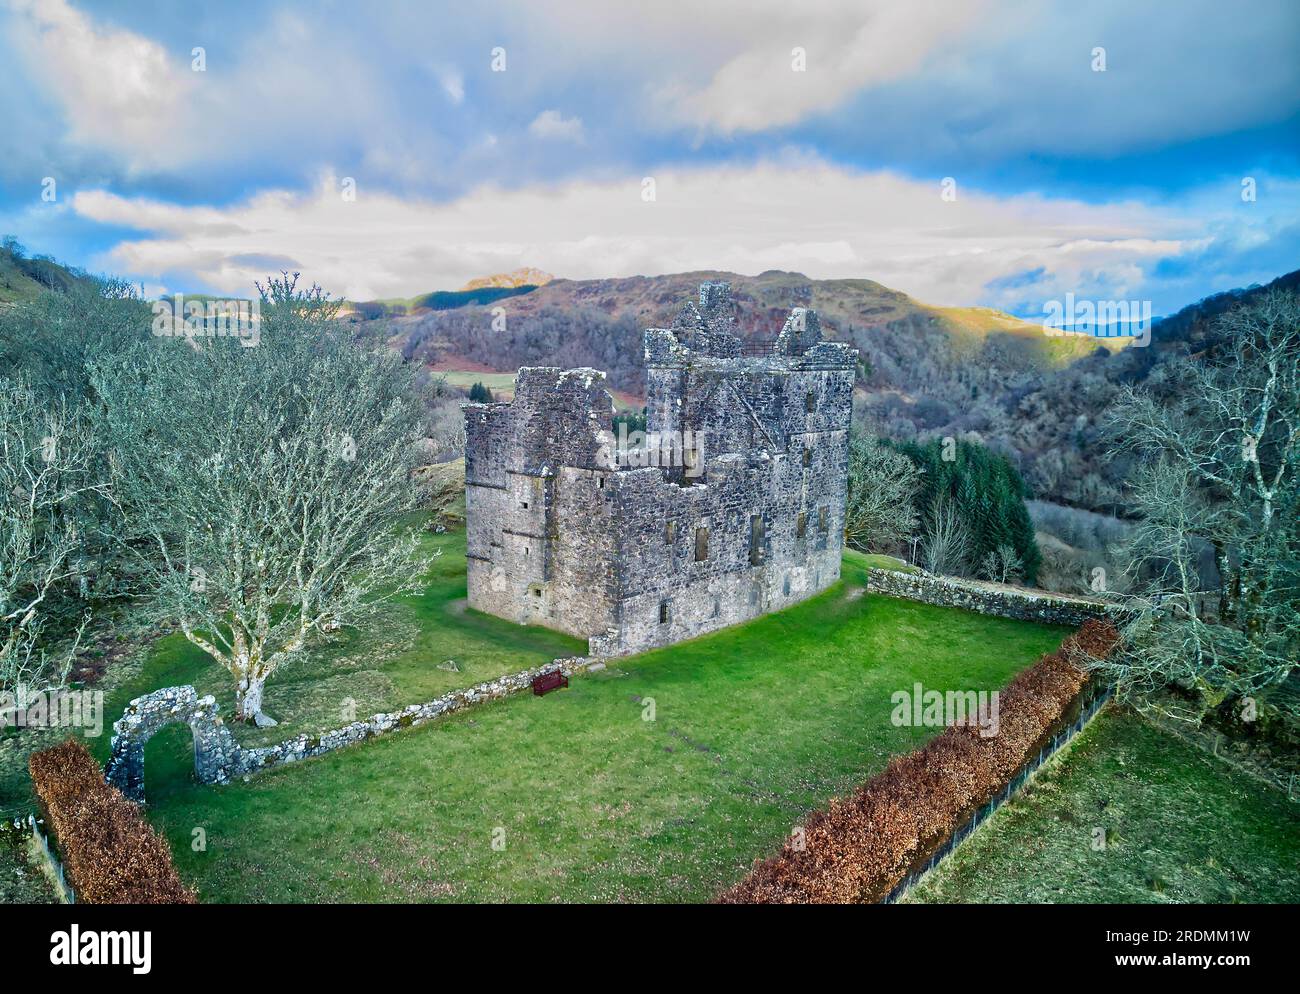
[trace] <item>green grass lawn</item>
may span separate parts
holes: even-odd
[[[1128,712],[1111,708],[1100,714],[1066,751],[907,896],[913,902],[1090,903],[1159,903],[1300,902],[1300,804]],[[1095,830],[1104,831],[1105,848],[1094,848]]]
[[[524,626],[466,609],[465,540],[463,531],[438,535],[423,531],[421,541],[426,553],[440,552],[427,575],[427,585],[421,594],[394,601],[363,631],[347,630],[335,644],[319,647],[273,674],[267,683],[266,711],[281,723],[265,730],[239,724],[231,726],[237,738],[246,745],[274,743],[302,732],[316,733],[345,725],[344,701],[352,699],[359,717],[433,699],[441,694],[550,661],[554,657],[586,653],[586,642],[535,626]],[[105,704],[106,725],[110,725],[132,698],[162,687],[192,683],[200,694],[214,693],[225,716],[234,711],[234,684],[228,673],[178,633],[158,640],[138,676],[116,689]],[[108,754],[108,732],[94,746],[101,759]],[[437,668],[452,659],[458,670]],[[171,730],[188,736],[184,728]]]
[[[433,377],[443,377],[449,385],[467,389],[477,383],[481,383],[493,392],[495,401],[504,401],[513,398],[516,373],[502,372],[484,372],[449,370],[431,372]]]
[[[799,606],[723,632],[611,663],[606,671],[574,679],[570,688],[542,697],[520,696],[218,789],[190,781],[187,730],[157,735],[147,751],[146,774],[151,819],[167,834],[182,874],[207,901],[619,901],[704,901],[743,874],[754,858],[771,854],[806,813],[879,771],[891,755],[912,749],[935,731],[892,726],[890,694],[919,680],[936,689],[993,689],[1058,644],[1065,630],[863,594],[866,559],[849,555],[841,584]],[[426,669],[447,656],[461,657],[469,638],[549,639],[549,634],[455,611],[464,583],[449,571],[418,604],[419,649],[380,668],[407,701],[428,698],[447,683]],[[288,685],[268,683],[269,708],[274,715]],[[207,849],[195,852],[191,842],[202,828]],[[472,684],[482,673],[465,671],[456,683]]]

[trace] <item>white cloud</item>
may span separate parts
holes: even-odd
[[[135,278],[195,282],[218,292],[239,293],[265,274],[265,259],[285,260],[333,292],[356,300],[396,296],[461,285],[471,278],[528,264],[574,279],[720,269],[752,274],[768,269],[799,270],[813,277],[868,277],[934,304],[1004,303],[1024,291],[989,291],[987,283],[1037,269],[1036,294],[1085,293],[1109,297],[1131,295],[1155,261],[1204,247],[1205,223],[1177,210],[1127,202],[1098,205],[1036,196],[1001,198],[963,189],[954,203],[941,200],[939,183],[917,182],[888,172],[860,173],[807,159],[656,173],[657,200],[642,201],[640,177],[508,190],[487,186],[443,204],[362,191],[354,203],[342,200],[334,177],[326,177],[312,194],[267,193],[225,209],[179,207],[102,192],[79,192],[72,206],[85,219],[153,232],[151,237],[119,243],[100,264]]]
[[[456,105],[463,104],[465,97],[464,76],[456,69],[444,69],[439,72],[439,80],[449,100]]]
[[[317,163],[342,146],[337,136],[367,129],[388,136],[383,149],[399,167],[393,174],[403,180],[414,172],[404,162],[417,150],[426,160],[446,147],[439,134],[413,122],[396,99],[397,85],[385,75],[392,68],[359,43],[356,31],[280,8],[259,17],[257,28],[232,49],[219,48],[211,34],[199,32],[193,44],[209,43],[205,72],[192,71],[190,41],[173,50],[138,33],[109,25],[71,6],[67,0],[0,0],[10,15],[0,22],[8,47],[19,53],[13,71],[31,78],[62,112],[58,138],[83,155],[99,155],[94,175],[165,175],[186,181],[218,171],[258,169],[267,162]],[[463,79],[452,69],[436,77],[450,100],[464,99]],[[428,174],[427,160],[418,172]]]
[[[985,11],[985,0],[972,0],[956,6],[909,0],[881,0],[867,5],[857,0],[806,5],[777,2],[760,4],[751,21],[762,33],[751,33],[743,49],[718,67],[704,85],[678,80],[655,91],[659,102],[677,123],[724,132],[757,131],[794,123],[814,113],[830,110],[858,91],[913,74],[939,45],[962,34]],[[795,49],[803,70],[795,70]]]
[[[100,27],[63,0],[10,0],[13,25],[31,72],[42,80],[63,106],[72,141],[124,153],[133,160],[154,165],[174,161],[177,153],[172,129],[194,84],[189,66],[179,67],[160,44],[129,31]]]
[[[583,138],[583,123],[579,117],[566,117],[557,110],[548,109],[541,112],[530,124],[528,129],[530,134],[537,138],[563,140],[579,143]]]

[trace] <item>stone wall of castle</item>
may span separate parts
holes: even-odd
[[[540,623],[584,638],[613,624],[611,595],[593,563],[612,562],[612,537],[600,500],[594,496],[575,507],[576,479],[603,479],[602,450],[611,427],[613,403],[603,389],[604,374],[590,369],[561,370],[547,367],[520,370],[513,403],[466,406],[467,583],[470,607],[523,623]]]
[[[777,339],[756,350],[736,337],[726,284],[704,284],[699,304],[687,303],[670,328],[646,331],[648,433],[684,458],[667,465],[629,466],[612,447],[612,403],[596,370],[521,369],[513,404],[467,405],[466,465],[470,606],[524,623],[539,623],[590,639],[593,654],[627,653],[674,642],[786,607],[839,579],[855,352],[844,344],[821,342],[815,313],[796,308]]]

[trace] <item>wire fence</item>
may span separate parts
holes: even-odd
[[[63,901],[68,904],[76,904],[75,891],[67,881],[63,865],[49,839],[41,829],[34,814],[28,813],[27,818],[27,825],[51,871],[59,894]]]
[[[908,874],[890,892],[881,903],[894,904],[977,830],[980,825],[1020,790],[1042,765],[1073,739],[1091,720],[1112,695],[1112,688],[1105,687],[1080,709],[1079,717],[1069,726],[1051,739],[1035,756],[1030,758],[1015,776],[988,802],[975,811],[931,856],[920,868]]]

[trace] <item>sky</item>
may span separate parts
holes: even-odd
[[[776,268],[819,278],[869,278],[936,305],[986,305],[1037,318],[1049,299],[1148,300],[1159,315],[1221,290],[1263,282],[1300,267],[1300,4],[1294,0],[962,0],[872,0],[588,2],[205,2],[0,0],[0,228],[35,253],[139,283],[150,296],[174,290],[248,296],[255,280],[289,269],[349,300],[406,297],[529,265],[575,280],[708,269],[754,274]]]

